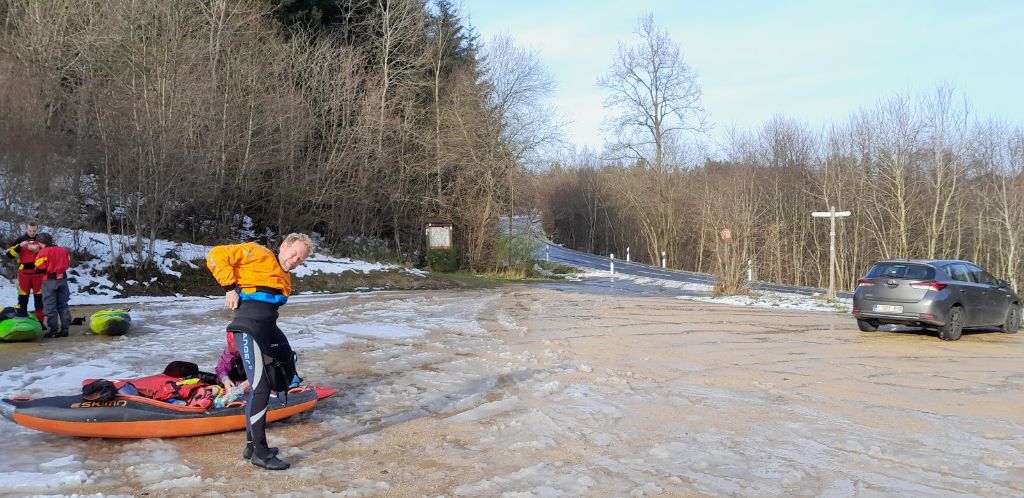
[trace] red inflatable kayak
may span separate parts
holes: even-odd
[[[141,396],[119,395],[110,401],[85,402],[80,395],[47,397],[35,399],[23,395],[0,400],[0,415],[17,424],[40,431],[56,434],[83,437],[118,438],[153,438],[203,435],[245,429],[245,405],[208,409],[176,405]],[[271,394],[267,415],[267,422],[277,421],[313,409],[318,401],[335,394],[335,389],[318,386],[305,386],[292,389],[285,395]]]

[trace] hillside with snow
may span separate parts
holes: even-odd
[[[40,231],[52,234],[57,244],[73,252],[75,261],[68,273],[73,305],[102,304],[156,301],[184,297],[180,292],[168,295],[147,295],[161,292],[147,292],[148,288],[166,287],[169,282],[183,278],[184,273],[197,273],[201,280],[206,269],[203,261],[212,246],[158,239],[153,242],[153,271],[147,272],[148,277],[142,281],[132,278],[114,279],[111,275],[115,259],[120,259],[123,273],[129,275],[140,263],[135,251],[131,250],[137,241],[132,237],[117,235],[110,237],[106,234],[92,231],[40,226]],[[331,256],[317,251],[291,273],[299,282],[309,277],[352,275],[369,275],[375,272],[395,272],[414,278],[424,278],[427,272],[389,263],[376,263]],[[17,290],[12,260],[7,259],[8,277],[0,279],[0,296],[9,296],[13,306]],[[23,232],[21,225],[0,221],[0,236],[4,249]],[[311,291],[299,285],[296,290],[300,293]],[[209,277],[207,284],[213,286],[213,278]],[[148,247],[150,240],[143,240],[144,247]]]

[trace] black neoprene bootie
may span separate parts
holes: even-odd
[[[251,459],[251,464],[270,470],[284,470],[289,468],[290,464],[274,456],[269,456],[265,460],[254,454]]]
[[[254,448],[252,444],[247,444],[243,451],[243,459],[248,460],[252,458],[254,452]],[[278,454],[279,450],[277,447],[269,447],[268,450],[270,457],[274,457]]]

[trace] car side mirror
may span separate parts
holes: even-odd
[[[1000,289],[1004,289],[1009,287],[1009,282],[1006,280],[997,280],[995,284],[995,287]]]

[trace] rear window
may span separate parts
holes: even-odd
[[[867,278],[889,278],[915,280],[927,280],[934,279],[935,275],[935,269],[929,266],[900,263],[879,263],[874,265],[868,273]]]

